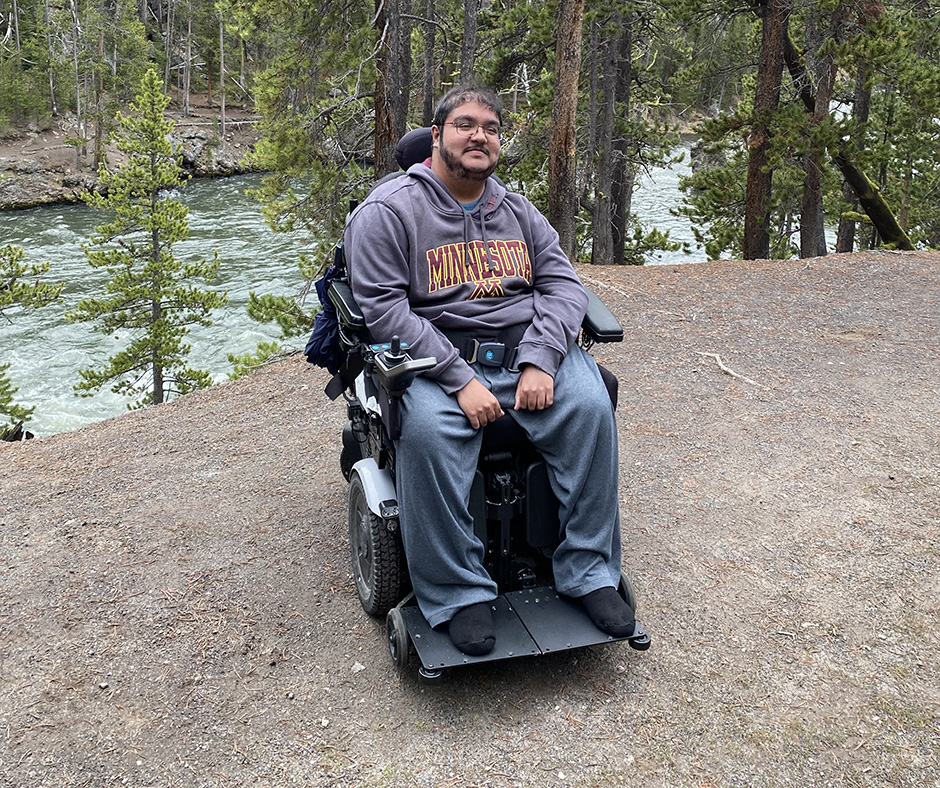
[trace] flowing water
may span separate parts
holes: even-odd
[[[101,365],[124,344],[124,336],[103,336],[86,323],[68,324],[63,315],[81,299],[101,294],[107,275],[90,268],[82,247],[97,226],[108,220],[108,216],[82,205],[57,205],[0,213],[0,246],[8,243],[25,248],[27,263],[51,262],[49,280],[67,283],[60,302],[22,315],[0,325],[0,363],[10,363],[8,374],[16,388],[15,402],[36,408],[29,425],[36,434],[50,434],[75,429],[85,424],[122,413],[128,401],[104,388],[91,397],[76,397],[72,387],[80,380],[78,369]],[[229,302],[214,313],[211,327],[194,327],[188,339],[193,348],[188,365],[209,371],[216,383],[226,380],[233,369],[226,355],[253,352],[259,341],[278,339],[278,327],[255,322],[245,312],[250,292],[290,295],[299,292],[303,284],[296,264],[298,252],[313,250],[305,233],[275,234],[265,224],[258,203],[244,193],[259,182],[259,175],[191,181],[179,197],[189,207],[190,239],[173,245],[176,258],[198,260],[217,252],[221,261],[218,278],[210,287],[228,292]],[[671,170],[658,170],[640,184],[634,196],[633,209],[645,225],[669,231],[673,240],[692,241],[689,221],[672,216],[668,210],[679,203],[678,176],[689,168],[684,163]],[[666,253],[650,263],[676,263],[702,259],[701,255],[688,257],[680,253]]]

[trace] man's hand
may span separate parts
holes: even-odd
[[[523,366],[516,391],[515,410],[528,410],[533,411],[546,409],[553,404],[554,381],[552,376],[532,364]]]
[[[466,415],[474,429],[478,429],[494,421],[503,415],[503,410],[494,396],[478,379],[474,378],[456,393],[458,404]]]

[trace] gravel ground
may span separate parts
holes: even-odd
[[[293,357],[239,381],[61,435],[0,446],[0,786],[641,786],[935,786],[940,784],[940,730],[938,530],[940,515],[940,254],[880,252],[781,262],[728,262],[633,269],[581,268],[582,277],[622,319],[628,340],[594,351],[619,377],[625,564],[636,588],[640,618],[655,640],[644,654],[619,644],[453,670],[442,685],[428,687],[393,667],[381,624],[361,612],[348,568],[344,481],[337,467],[344,408],[323,396],[326,374]]]

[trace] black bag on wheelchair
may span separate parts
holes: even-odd
[[[328,290],[331,282],[346,273],[342,258],[342,248],[338,246],[335,253],[334,263],[328,267],[325,273],[315,284],[315,288],[321,308],[314,318],[314,328],[303,352],[308,362],[327,369],[331,374],[336,374],[341,366],[346,354],[340,344],[339,331],[339,322],[335,306],[328,296]]]

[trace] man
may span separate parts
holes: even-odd
[[[618,638],[633,634],[633,612],[618,594],[621,554],[618,503],[617,435],[612,406],[593,359],[574,344],[587,304],[586,294],[548,221],[521,195],[508,192],[492,175],[499,157],[502,117],[499,99],[488,90],[462,86],[448,92],[437,107],[432,128],[433,147],[430,161],[412,166],[405,175],[378,186],[348,220],[345,238],[352,290],[375,339],[397,335],[409,343],[412,357],[435,356],[438,364],[413,382],[402,400],[402,434],[396,451],[396,479],[402,534],[416,598],[423,614],[433,628],[447,624],[452,641],[462,652],[479,656],[492,650],[496,640],[490,605],[498,591],[483,566],[484,548],[474,534],[467,503],[481,443],[481,428],[509,411],[541,451],[559,502],[563,539],[552,558],[557,591],[581,601],[595,625]],[[505,367],[485,365],[472,356],[473,341],[503,341],[510,347]]]

